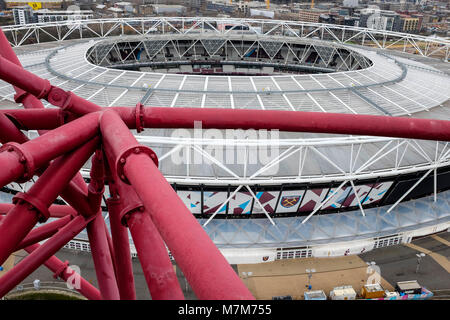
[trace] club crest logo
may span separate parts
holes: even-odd
[[[289,208],[294,206],[299,202],[300,198],[300,196],[282,196],[280,204],[285,208]]]

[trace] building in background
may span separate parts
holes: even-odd
[[[153,12],[159,15],[176,15],[181,16],[185,14],[187,10],[185,6],[181,5],[163,5],[157,4],[159,5],[153,5]]]
[[[91,19],[94,17],[92,10],[67,11],[61,10],[57,10],[59,11],[54,10],[42,9],[43,10],[38,10],[33,13],[35,17],[35,21],[39,23],[47,22],[64,21],[75,21]]]
[[[304,21],[309,22],[318,23],[321,15],[328,14],[328,12],[327,10],[315,9],[301,9],[300,11],[299,9],[299,14],[298,16],[300,21]]]
[[[402,27],[401,16],[397,13],[392,11],[386,10],[381,10],[377,8],[366,8],[360,10],[360,21],[359,26],[361,27],[374,29],[381,30],[396,31],[400,31]]]
[[[33,14],[33,10],[30,6],[26,5],[25,6],[21,6],[15,7],[11,10],[13,11],[14,23],[16,25],[22,25],[26,24],[35,23],[36,22],[35,18]]]
[[[32,2],[34,1],[24,0],[4,0],[5,3],[7,8],[10,9],[14,7],[21,6],[29,5],[33,7],[33,9],[37,10],[40,9],[61,9],[64,1],[66,4],[73,1],[52,0],[47,0]]]
[[[402,15],[400,19],[401,19],[401,29],[400,31],[404,32],[415,33],[419,31],[419,18],[406,15]]]

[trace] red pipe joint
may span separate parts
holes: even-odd
[[[124,183],[130,184],[124,172],[124,167],[126,163],[126,159],[133,154],[138,154],[142,153],[148,155],[153,162],[154,162],[156,167],[158,167],[158,159],[155,152],[151,148],[141,145],[137,144],[125,150],[120,153],[116,160],[115,167],[118,176]]]
[[[71,112],[80,115],[103,110],[101,107],[93,103],[78,96],[72,92],[66,91],[58,87],[52,86],[51,90],[46,98],[48,102],[55,106],[61,107],[65,111]]]
[[[38,221],[41,223],[47,221],[50,216],[50,213],[48,209],[48,205],[42,201],[37,197],[31,196],[28,194],[19,192],[13,198],[13,204],[15,204],[22,203],[20,204],[27,203],[29,206],[30,210],[33,209],[37,212],[38,217]]]
[[[18,156],[19,162],[24,166],[24,170],[22,176],[17,180],[19,183],[23,183],[31,179],[36,169],[35,167],[34,160],[33,156],[28,152],[26,148],[19,144],[14,142],[8,142],[3,145],[0,149],[0,153],[5,152],[15,152]]]
[[[55,279],[62,278],[63,273],[65,272],[69,265],[69,263],[67,260],[59,266],[54,272],[53,277]]]

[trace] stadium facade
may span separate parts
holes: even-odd
[[[100,106],[134,106],[139,103],[148,107],[179,107],[311,111],[337,113],[379,115],[449,120],[450,77],[448,65],[450,42],[444,39],[343,26],[286,21],[201,18],[150,18],[76,21],[3,27],[24,68]],[[381,137],[282,132],[203,130],[151,129],[135,133],[138,141],[152,148],[158,156],[160,170],[230,263],[253,263],[301,257],[323,257],[356,254],[389,245],[409,242],[412,238],[448,229],[450,225],[450,147],[447,142]],[[12,183],[2,190],[2,202],[10,201],[14,193],[28,189],[30,185]],[[6,83],[0,82],[0,101],[14,101],[14,89]],[[68,247],[89,250],[86,233],[82,232]],[[89,166],[81,172],[89,180]]]

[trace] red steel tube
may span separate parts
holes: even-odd
[[[18,245],[38,222],[39,216],[39,211],[28,204],[19,200],[15,207],[0,221],[0,233],[2,237],[2,241],[0,241],[0,265],[3,264]]]
[[[44,262],[44,264],[48,269],[54,273],[54,278],[60,278],[65,281],[69,280],[72,277],[77,277],[80,281],[80,286],[73,288],[76,290],[89,300],[102,300],[101,296],[100,291],[78,274],[75,271],[68,267],[68,262],[64,263],[55,256],[51,256],[49,259]],[[40,248],[40,244],[34,244],[23,249],[30,254],[39,248]]]
[[[44,108],[41,102],[26,91],[21,89],[17,87],[14,87],[16,94],[15,98],[16,102],[21,103],[27,108]],[[6,37],[0,28],[0,56],[2,56],[6,59],[18,66],[22,67],[21,63],[10,45]]]
[[[53,161],[46,171],[45,171],[27,193],[30,198],[39,199],[39,201],[49,207],[65,187],[72,179],[76,175],[80,169],[97,147],[100,139],[96,137],[97,138],[92,139],[79,148]]]
[[[54,129],[64,124],[66,118],[66,113],[60,109],[50,108],[46,109],[20,109],[4,110],[0,111],[0,113],[14,120],[14,123],[17,124],[19,129],[24,130],[49,130]],[[9,140],[14,141],[21,143],[23,143],[17,140]]]
[[[38,76],[24,69],[18,65],[1,56],[0,57],[0,78],[14,86],[31,94],[39,99],[45,99],[52,104],[63,108],[64,110],[72,112],[79,115],[83,115],[92,112],[100,111],[103,109],[95,104],[82,98],[71,92],[67,92],[57,87],[51,85],[49,81]]]
[[[214,108],[203,109],[199,108],[179,108],[145,107],[143,115],[145,128],[194,128],[194,121],[201,121],[202,128],[233,129],[277,129],[282,131],[328,133],[379,136],[429,140],[450,141],[450,121],[445,120],[382,116],[313,112],[290,111],[252,110],[235,109],[231,110]],[[14,114],[9,111],[13,116],[30,129],[38,129],[42,128],[51,129],[57,127],[57,119],[51,119],[52,115],[47,115],[48,120],[34,124],[38,118],[34,117],[24,120],[27,115],[19,113]],[[111,109],[115,109],[130,129],[136,129],[135,107],[115,107]],[[56,113],[56,109],[48,109]]]
[[[104,221],[100,210],[99,212],[92,221],[88,224],[87,229],[93,259],[100,291],[104,300],[119,300],[120,296],[117,284],[111,256],[106,236],[104,225]]]
[[[19,143],[23,143],[28,141],[28,139],[14,124],[5,114],[1,113],[0,114],[0,142],[3,144],[7,142],[14,141]]]
[[[32,253],[17,264],[2,277],[0,279],[0,297],[2,297],[22,281],[35,270],[59,250],[76,235],[84,229],[88,221],[80,216],[78,216],[69,223],[58,231],[52,238],[48,240]]]
[[[76,182],[73,179],[62,192],[61,195],[68,204],[72,207],[80,214],[86,217],[96,214],[97,210],[93,211],[91,206],[88,201],[87,192],[83,190],[88,188],[85,183],[81,184]],[[80,176],[78,173],[75,177]]]
[[[151,216],[152,220],[190,284],[199,299],[254,299],[249,291],[242,282],[198,222],[164,178],[148,155],[131,153],[124,162],[124,172],[141,200]],[[100,120],[100,125],[105,149],[117,159],[132,146],[137,146],[137,141],[114,110],[104,111]]]
[[[16,180],[26,173],[28,178],[38,169],[51,160],[70,151],[95,136],[98,132],[98,113],[93,113],[80,118],[25,143],[21,145],[14,146],[7,144],[3,146],[3,152],[0,152],[0,161],[3,167],[0,173],[0,187]],[[34,172],[26,172],[27,167]]]
[[[142,268],[151,296],[153,300],[183,300],[184,296],[179,284],[167,251],[164,243],[156,228],[148,215],[145,211],[143,204],[132,187],[119,180],[116,175],[114,179],[110,179],[109,187],[110,185],[111,194],[118,195],[116,199],[112,198],[108,199],[108,210],[110,214],[111,230],[117,229],[121,230],[122,238],[128,249],[128,257],[130,256],[127,230],[124,225],[129,227],[139,258]],[[113,155],[108,155],[108,159],[113,159]],[[114,165],[113,160],[110,167]]]
[[[194,128],[194,121],[201,121],[202,128],[231,129],[277,129],[283,131],[362,135],[394,137],[416,139],[450,141],[450,121],[443,120],[367,115],[313,112],[257,110],[231,109],[203,108],[161,108],[152,107],[144,109],[144,123],[147,128]],[[121,114],[129,114],[124,110]]]
[[[21,122],[19,122],[22,127],[28,128],[32,125],[36,129],[46,129],[50,120],[53,125],[56,119],[56,126],[62,125],[67,115],[67,113],[60,110],[45,109],[41,101],[29,93],[15,86],[16,94],[15,98],[17,103],[21,102],[27,110],[26,113],[27,117],[23,118]],[[18,66],[22,67],[20,62],[9,43],[1,29],[0,30],[0,54],[8,60]],[[74,190],[69,186],[66,191],[64,189],[62,196],[71,199],[76,196],[76,190]],[[85,185],[86,184],[79,173],[73,180],[80,186]],[[15,115],[16,123],[18,115],[25,110],[20,110],[18,111],[10,111],[8,116]],[[39,134],[41,135],[47,132],[43,130],[39,130]],[[13,141],[23,143],[15,138]],[[88,215],[88,211],[84,210],[82,212]],[[58,94],[56,94],[55,99],[58,100]],[[32,120],[32,124],[26,122]],[[50,115],[50,119],[49,119],[48,115]]]
[[[104,173],[103,154],[101,150],[97,150],[91,160],[92,163],[90,173],[90,177],[91,179],[88,188],[88,201],[91,207],[94,212],[98,211],[100,208],[103,194],[105,189],[104,186]]]
[[[116,270],[116,276],[121,300],[136,300],[135,284],[131,260],[131,254],[127,228],[122,225],[120,221],[120,215],[121,207],[119,199],[109,198],[107,201],[113,245]]]
[[[112,240],[111,235],[106,224],[107,223],[103,223],[104,228],[110,254],[113,266],[113,268],[116,278],[116,282],[117,280],[117,276],[116,261],[114,253],[113,241]],[[118,286],[119,292],[120,295],[120,289]]]
[[[71,216],[66,216],[59,219],[45,224],[37,228],[32,230],[18,245],[13,251],[17,251],[26,247],[44,240],[54,235],[61,228],[71,221]]]
[[[72,215],[74,216],[76,215],[76,211],[71,207],[66,205],[51,205],[48,210],[49,210],[50,216],[52,218],[60,218],[64,217],[68,215]],[[14,204],[9,204],[1,203],[0,206],[0,215],[4,215],[14,207]]]
[[[39,219],[48,219],[48,208],[53,202],[59,194],[64,186],[68,183],[86,161],[97,146],[98,142],[98,137],[90,141],[80,148],[66,155],[55,160],[30,189],[27,193],[18,195],[17,205],[9,211],[5,218],[0,222],[0,233],[3,238],[0,244],[0,265],[4,262],[23,238],[30,232]]]
[[[133,239],[146,280],[148,286],[153,300],[184,300],[184,296],[175,273],[166,248],[160,235],[147,212],[137,210],[125,216],[126,221]]]

